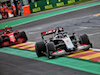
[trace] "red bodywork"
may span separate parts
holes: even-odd
[[[14,32],[12,31],[8,33],[6,32],[2,35],[4,36],[8,36],[10,40],[10,42],[13,42],[13,44],[16,40],[14,34]]]
[[[56,29],[51,30],[45,31],[40,34],[44,35],[42,36],[52,34],[56,32]],[[61,27],[57,28],[60,30],[58,31],[63,31],[63,28]]]
[[[7,27],[3,29],[0,29],[0,31],[4,31],[4,33],[0,34],[0,37],[4,38],[3,39],[3,40],[7,38],[9,38],[9,40],[5,41],[4,41],[1,43],[0,44],[2,46],[9,46],[15,44],[21,43],[25,41],[25,39],[23,38],[18,38],[16,39],[14,34],[16,33],[16,35],[20,35],[21,34],[17,31],[19,30],[13,31],[9,29],[12,29],[12,27]]]

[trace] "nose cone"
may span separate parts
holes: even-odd
[[[68,52],[75,51],[76,49],[74,46],[73,48],[69,48],[65,51]]]
[[[63,49],[56,51],[51,54],[54,56],[60,56],[66,54],[66,51]]]

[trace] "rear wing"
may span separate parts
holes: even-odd
[[[61,27],[59,27],[56,29],[50,30],[42,32],[41,35],[43,36],[55,33],[58,28],[59,33],[60,32],[65,30]]]
[[[5,27],[4,29],[0,29],[0,31],[5,31],[9,29],[12,29],[12,27]]]

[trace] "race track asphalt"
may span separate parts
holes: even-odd
[[[61,66],[48,63],[47,63],[40,61],[26,58],[18,56],[8,54],[2,53],[0,53],[0,61],[1,59],[0,64],[0,75],[96,75],[91,73],[86,72],[73,69],[67,67],[63,67]]]

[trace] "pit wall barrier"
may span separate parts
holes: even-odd
[[[36,2],[30,3],[30,7],[31,13],[33,13],[45,10],[51,9],[56,7],[60,7],[65,5],[68,4],[72,4],[76,2],[83,1],[85,0],[40,0],[42,1],[38,1]]]
[[[30,7],[30,5],[25,5],[27,6],[23,6],[23,14],[26,15],[31,14]]]
[[[38,1],[36,2],[30,3],[30,5],[23,6],[23,15],[26,15],[37,12],[50,9],[57,7],[59,7],[63,6],[67,4],[72,4],[76,2],[83,1],[85,0],[40,0],[42,1]],[[15,16],[11,13],[11,9],[9,14],[9,11],[8,13],[9,17],[13,17]],[[2,19],[2,15],[0,13],[0,19]]]

